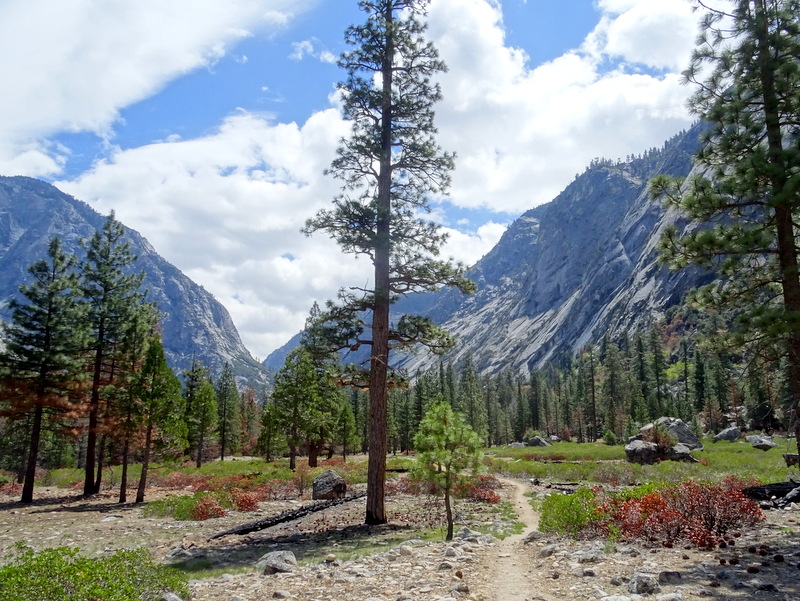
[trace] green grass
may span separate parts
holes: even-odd
[[[700,463],[666,461],[650,466],[643,466],[625,461],[624,447],[593,443],[558,442],[549,447],[532,447],[521,449],[504,448],[487,450],[486,465],[491,473],[505,473],[511,476],[537,478],[546,481],[591,483],[618,485],[631,485],[644,482],[673,483],[691,479],[701,482],[716,482],[730,474],[745,478],[754,478],[763,483],[785,481],[790,473],[783,460],[782,453],[794,451],[794,442],[776,436],[775,441],[779,446],[766,452],[754,448],[748,443],[713,442],[711,438],[702,440],[706,450],[691,453]]]
[[[0,601],[21,601],[46,599],[50,601],[70,601],[82,599],[103,599],[107,601],[158,601],[166,590],[186,598],[189,592],[186,577],[178,571],[154,564],[145,549],[120,551],[111,555],[95,559],[80,556],[78,549],[64,547],[37,552],[18,544],[15,556],[11,557],[9,563],[0,567]]]

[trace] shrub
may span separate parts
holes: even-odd
[[[28,547],[18,546],[16,557],[0,568],[0,601],[83,601],[89,599],[101,599],[105,601],[160,601],[165,593],[171,592],[187,599],[189,592],[186,577],[178,571],[154,564],[145,549],[120,551],[110,556],[94,559],[78,556],[78,550],[65,547],[35,552]]]
[[[495,504],[500,502],[501,498],[495,489],[499,487],[500,483],[494,476],[488,475],[478,475],[470,480],[459,484],[454,489],[454,493],[456,497],[475,501]]]
[[[17,496],[21,495],[23,485],[19,483],[11,481],[7,481],[4,483],[0,484],[0,494],[11,496]]]
[[[607,534],[633,539],[645,539],[651,542],[659,542],[668,546],[684,539],[697,547],[711,548],[720,542],[731,529],[754,525],[764,520],[764,516],[757,504],[745,497],[741,491],[748,483],[734,478],[729,478],[718,484],[701,484],[691,481],[666,487],[659,491],[647,492],[640,496],[616,496],[597,507],[596,514]]]
[[[572,494],[567,495],[561,494],[552,494],[546,497],[542,502],[539,524],[539,530],[543,532],[551,532],[564,533],[576,537],[584,534],[596,517],[596,512],[598,505],[596,492],[586,487],[580,487]]]
[[[227,515],[226,511],[212,496],[203,496],[195,503],[191,510],[191,516],[193,520],[198,521],[214,518],[223,517]]]
[[[247,492],[241,489],[234,489],[230,491],[230,495],[237,511],[243,512],[256,511],[259,507],[259,498],[257,494],[251,492]]]

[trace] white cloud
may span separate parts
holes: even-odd
[[[138,0],[134,2],[99,2],[95,0],[28,0],[0,3],[0,68],[5,84],[0,99],[0,172],[41,176],[57,174],[64,161],[64,154],[46,145],[42,140],[57,132],[92,132],[103,137],[110,137],[121,108],[153,95],[175,78],[200,67],[212,65],[239,39],[286,23],[292,15],[308,8],[312,0],[234,0],[222,3],[215,0]],[[42,142],[31,149],[31,139]]]
[[[683,104],[691,90],[679,86],[675,73],[648,75],[640,72],[643,66],[675,67],[687,60],[697,21],[681,0],[600,2],[604,17],[585,45],[541,66],[529,66],[525,52],[505,45],[501,9],[495,2],[480,0],[434,0],[430,10],[430,32],[450,70],[441,80],[445,98],[438,111],[442,147],[459,152],[452,194],[454,203],[467,207],[483,207],[517,213],[552,199],[595,157],[618,158],[658,145],[691,122]],[[608,69],[611,60],[621,55],[629,62]],[[653,34],[661,26],[677,41]]]
[[[450,201],[455,205],[515,213],[552,199],[595,157],[617,158],[658,145],[690,122],[683,103],[690,90],[679,86],[674,70],[682,67],[695,31],[694,18],[681,10],[682,0],[599,0],[604,18],[583,46],[541,66],[530,65],[524,51],[506,45],[499,0],[431,0],[429,32],[451,70],[442,80],[444,100],[437,108],[438,142],[459,154]],[[336,195],[339,183],[322,175],[347,127],[339,115],[337,94],[330,95],[330,108],[313,114],[301,124],[275,122],[264,115],[236,110],[204,137],[164,135],[164,141],[123,151],[109,146],[108,157],[74,180],[60,182],[58,186],[105,213],[114,208],[120,220],[144,234],[161,254],[210,291],[228,308],[247,346],[262,358],[300,329],[312,302],[332,297],[338,287],[367,283],[369,263],[346,258],[325,235],[302,236],[300,226]],[[222,3],[211,0],[141,0],[135,3],[31,0],[0,6],[0,65],[6,84],[0,99],[0,173],[59,174],[70,151],[47,141],[57,131],[94,132],[112,142],[121,108],[153,95],[180,75],[214,63],[245,35],[257,35],[289,23],[292,15],[315,0],[239,0]],[[491,249],[506,227],[491,220],[469,232],[453,229],[443,253],[471,264]],[[336,61],[331,53],[319,50],[313,39],[297,47],[300,58],[311,53],[320,61]],[[436,206],[436,220],[448,224],[444,206]],[[650,76],[647,67],[668,70]]]

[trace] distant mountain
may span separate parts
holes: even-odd
[[[169,364],[176,370],[188,368],[194,358],[200,359],[217,376],[226,362],[230,362],[239,383],[259,387],[269,382],[268,370],[253,358],[243,344],[227,310],[209,293],[160,256],[138,232],[126,227],[126,235],[134,254],[138,256],[134,271],[145,271],[144,288],[148,290],[148,300],[155,300],[162,314],[163,340]],[[82,256],[79,241],[91,237],[107,219],[86,204],[41,181],[25,177],[0,177],[0,316],[5,320],[11,318],[7,307],[10,297],[17,295],[20,283],[28,280],[27,267],[34,262],[46,257],[48,243],[53,236],[60,236],[66,250]]]
[[[624,162],[596,160],[551,202],[529,210],[512,223],[494,248],[469,270],[469,277],[477,283],[479,291],[468,297],[455,290],[403,299],[392,309],[394,315],[412,311],[427,315],[458,337],[458,345],[444,360],[456,363],[471,355],[481,373],[492,373],[507,367],[524,374],[563,353],[575,353],[582,345],[643,325],[679,302],[687,290],[708,278],[694,269],[672,272],[657,263],[656,243],[665,227],[680,220],[676,211],[666,211],[659,202],[650,200],[647,189],[648,181],[658,173],[684,177],[690,172],[701,125],[670,140],[660,149],[654,149]],[[423,351],[403,357],[395,356],[392,363],[412,373],[436,365],[442,358]]]

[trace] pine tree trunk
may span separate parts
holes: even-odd
[[[200,468],[202,464],[202,455],[204,443],[204,434],[203,429],[201,429],[199,435],[197,443],[196,468]]]
[[[149,420],[146,432],[140,480],[139,481],[135,503],[140,503],[144,501],[149,464],[153,427],[152,420]]]
[[[96,458],[97,461],[96,474],[94,485],[95,492],[99,493],[101,488],[102,476],[102,472],[104,465],[104,461],[106,449],[107,436],[104,433],[100,438],[99,450],[98,450]]]
[[[119,496],[119,503],[127,503],[127,488],[128,466],[130,442],[130,435],[126,433],[123,446],[120,489]]]
[[[453,537],[454,524],[453,515],[451,504],[451,499],[450,490],[451,486],[449,473],[445,475],[445,488],[444,493],[447,524],[447,528],[446,541],[452,541]]]
[[[104,335],[104,330],[101,326],[98,336],[98,348],[95,354],[93,369],[93,377],[88,420],[87,443],[85,470],[85,477],[83,494],[86,496],[99,492],[95,487],[96,446],[97,442],[97,432],[99,417],[100,395],[100,382],[102,361],[103,361],[102,342]]]
[[[38,400],[34,409],[33,423],[31,429],[30,441],[28,457],[21,499],[21,503],[29,503],[33,501],[33,495],[36,465],[37,465],[38,453],[41,435],[41,429],[43,413],[43,406]]]

